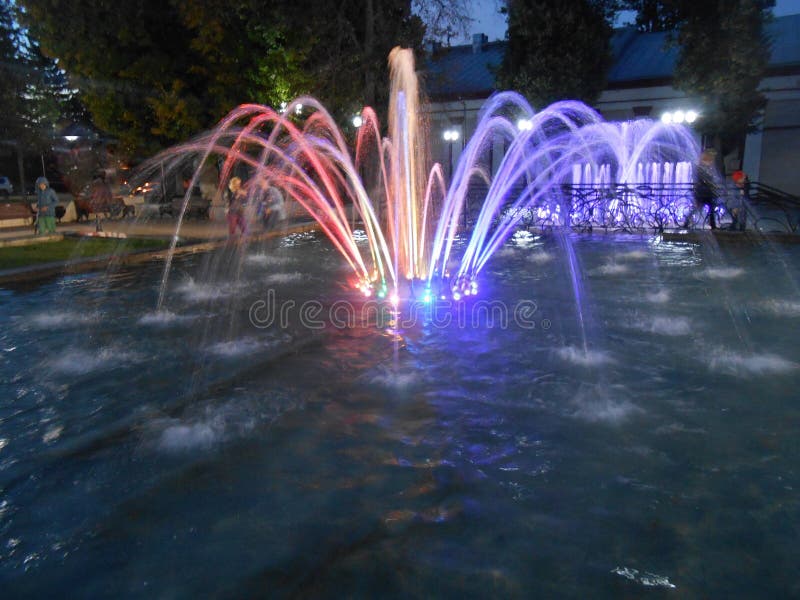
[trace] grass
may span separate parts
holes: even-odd
[[[80,238],[66,238],[60,241],[45,242],[24,246],[0,248],[0,270],[31,266],[51,262],[98,257],[103,255],[120,254],[143,250],[157,250],[168,246],[164,240],[144,239]]]

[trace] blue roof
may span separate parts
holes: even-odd
[[[772,42],[772,52],[770,62],[770,67],[784,67],[800,65],[800,14],[795,14],[774,19],[766,28]]]
[[[506,42],[483,43],[481,52],[474,52],[472,45],[449,47],[436,52],[426,63],[425,86],[431,97],[481,98],[489,96],[495,89],[495,71],[502,63]]]
[[[669,43],[669,32],[641,33],[632,28],[615,30],[612,40],[612,54],[614,60],[607,76],[608,83],[612,85],[624,82],[671,79],[677,60],[679,48]]]
[[[482,51],[474,53],[472,45],[460,46],[443,49],[427,61],[427,75],[426,86],[429,96],[434,99],[487,97],[495,90],[495,77],[494,70],[501,64],[506,42],[494,42],[482,45]],[[679,48],[669,43],[669,32],[643,33],[631,28],[623,28],[615,30],[611,43],[614,60],[608,74],[609,87],[624,87],[628,84],[643,84],[647,82],[667,82],[671,79],[677,61]],[[770,71],[800,66],[800,14],[776,18],[765,27],[772,46],[769,65]]]

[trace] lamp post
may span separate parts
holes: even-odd
[[[460,133],[458,129],[454,128],[448,128],[443,133],[443,139],[447,142],[449,142],[448,147],[448,154],[449,158],[448,161],[449,165],[448,172],[448,178],[452,180],[453,168],[453,144],[460,139]]]

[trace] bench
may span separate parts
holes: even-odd
[[[34,213],[30,206],[25,203],[20,203],[4,203],[0,204],[0,227],[10,227],[29,226],[33,223]]]

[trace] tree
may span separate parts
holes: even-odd
[[[767,100],[758,88],[767,68],[770,51],[764,28],[773,2],[761,0],[745,0],[702,2],[683,0],[679,4],[681,23],[676,42],[680,45],[680,53],[674,76],[675,86],[690,95],[699,97],[702,103],[702,117],[695,125],[713,144],[724,155],[742,144],[745,134],[757,129]]]
[[[5,146],[13,147],[17,155],[19,174],[19,189],[23,191],[25,179],[22,158],[24,153],[40,153],[50,148],[55,125],[74,100],[61,71],[56,64],[41,53],[38,43],[19,25],[17,5],[9,0],[0,0],[0,80],[3,84],[0,88],[0,141]]]
[[[281,103],[302,89],[308,80],[300,66],[303,56],[296,46],[289,46],[290,32],[281,16],[279,3],[264,4],[255,0],[228,2],[220,0],[169,0],[162,2],[143,0],[122,3],[90,0],[23,0],[27,22],[49,56],[57,57],[78,89],[97,126],[117,137],[129,154],[147,155],[164,146],[186,138],[210,126],[241,102]]]
[[[121,3],[106,0],[19,0],[26,8],[26,20],[48,56],[57,58],[80,93],[97,126],[117,137],[128,152],[144,156],[210,127],[238,104],[252,101],[277,107],[300,94],[311,94],[321,99],[335,116],[349,117],[366,103],[381,111],[388,93],[387,55],[394,45],[420,48],[425,28],[421,19],[412,13],[412,0],[275,0],[267,4],[258,0],[137,0]],[[464,15],[456,9],[468,0],[420,0],[429,15],[443,15],[439,23],[453,23]]]
[[[468,28],[472,20],[470,16],[470,0],[416,0],[413,4],[414,11],[425,24],[425,38],[435,40],[445,40],[449,46],[450,38],[469,34]]]
[[[610,41],[612,30],[610,23],[615,3],[604,0],[577,0],[568,4],[556,0],[510,0],[508,4],[508,45],[497,75],[499,88],[514,89],[524,94],[538,109],[560,99],[576,99],[592,103],[604,88],[606,75],[611,62]]]
[[[626,0],[621,3],[621,8],[636,11],[637,14],[635,24],[638,30],[644,32],[669,31],[675,30],[680,22],[679,8],[676,1],[646,0]]]

